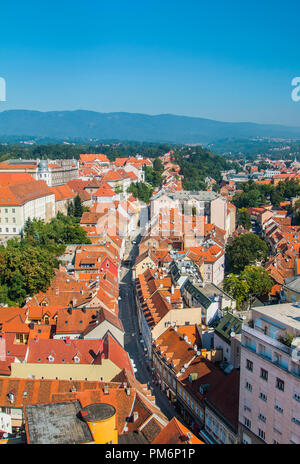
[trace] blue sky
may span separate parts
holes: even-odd
[[[116,0],[104,1],[100,0],[18,1],[2,3],[0,13],[0,77],[5,78],[7,86],[7,102],[0,102],[0,110],[22,108],[45,111],[58,110],[89,109],[102,112],[123,111],[152,114],[169,113],[203,117],[226,121],[246,121],[300,125],[300,104],[291,100],[292,78],[300,75],[300,42],[299,37],[300,5],[297,1],[241,0],[237,1],[167,0]]]

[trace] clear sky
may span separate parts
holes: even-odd
[[[291,100],[292,78],[300,75],[300,2],[292,0],[221,0],[139,0],[52,0],[2,1],[0,8],[0,77],[5,78],[7,86],[7,102],[0,102],[0,110],[9,109],[65,110],[86,109],[104,112],[124,111],[151,114],[168,113],[203,117],[226,121],[250,121],[266,123],[279,123],[300,126],[300,104]]]

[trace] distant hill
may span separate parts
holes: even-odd
[[[215,140],[227,137],[239,138],[262,137],[285,138],[300,138],[300,127],[291,127],[276,125],[269,125],[250,123],[229,123],[194,117],[180,116],[165,114],[152,116],[144,114],[124,113],[100,113],[86,110],[41,112],[28,110],[8,110],[0,112],[0,136],[20,136],[60,138],[95,138],[103,140],[107,139],[130,140],[150,142],[185,143],[210,143]]]

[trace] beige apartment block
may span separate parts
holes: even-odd
[[[40,379],[67,380],[103,381],[110,382],[115,376],[121,372],[121,369],[114,364],[110,359],[102,359],[102,365],[76,364],[54,364],[22,363],[11,363],[11,378],[21,378],[25,379],[29,378]]]

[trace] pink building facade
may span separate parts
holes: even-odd
[[[300,334],[300,307],[292,304],[281,304],[260,307],[252,310],[252,320],[247,324],[243,324],[241,344],[239,412],[239,442],[246,444],[266,443],[271,444],[300,444],[300,349],[298,355],[297,344],[297,338]],[[291,347],[281,341],[288,339],[293,340]]]

